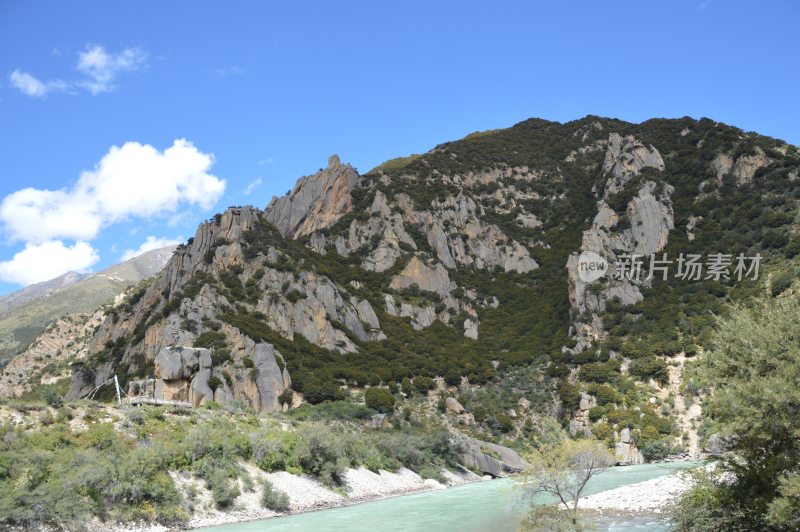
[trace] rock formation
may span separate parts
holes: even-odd
[[[523,460],[517,452],[507,447],[483,441],[473,438],[463,438],[464,451],[462,455],[462,463],[468,467],[494,477],[501,477],[523,471],[529,464]]]
[[[352,197],[350,192],[359,182],[359,176],[350,165],[342,164],[336,154],[329,158],[327,167],[315,174],[301,178],[287,196],[272,199],[265,212],[265,218],[277,228],[282,235],[292,238],[297,238],[310,234],[316,230],[329,227],[352,210]]]

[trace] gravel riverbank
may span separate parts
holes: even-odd
[[[594,494],[580,499],[579,508],[596,511],[600,513],[609,512],[627,512],[662,513],[682,493],[691,487],[691,482],[686,474],[676,474],[628,485]]]

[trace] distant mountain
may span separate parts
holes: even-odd
[[[45,328],[59,318],[68,314],[88,312],[110,302],[127,288],[160,272],[174,252],[176,246],[167,246],[143,254],[94,274],[81,274],[70,272],[52,280],[36,284],[0,298],[0,362],[9,358],[28,346]]]
[[[90,276],[92,274],[81,274],[71,271],[53,279],[33,284],[15,292],[0,297],[0,314],[4,314],[26,303],[62,290],[69,286]]]

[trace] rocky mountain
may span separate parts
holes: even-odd
[[[674,356],[694,357],[723,302],[750,294],[760,286],[751,261],[744,277],[736,258],[759,258],[763,270],[800,252],[796,221],[800,151],[786,143],[705,119],[656,119],[637,124],[591,116],[564,124],[535,119],[440,145],[424,155],[395,160],[364,174],[332,155],[325,169],[300,179],[286,197],[274,198],[266,208],[233,207],[200,225],[195,236],[176,250],[159,277],[129,297],[106,317],[89,342],[90,356],[73,366],[68,399],[80,397],[116,372],[130,393],[201,403],[239,401],[263,412],[337,398],[353,387],[393,386],[416,377],[439,377],[462,392],[498,384],[522,367],[535,371],[520,393],[543,397],[556,391],[561,418],[574,434],[585,433],[615,444],[621,461],[639,461],[681,444],[680,408],[697,410],[699,398],[674,401],[679,384],[672,382],[666,362]],[[508,396],[486,413],[476,401],[465,414],[479,433],[523,433],[526,421],[516,413],[518,396]],[[607,272],[592,279],[581,274],[581,257],[588,253],[609,265]],[[692,256],[705,267],[701,276],[687,275],[681,257]]]
[[[91,274],[81,274],[74,272],[69,272],[51,280],[33,284],[25,287],[22,289],[0,297],[0,313],[6,313],[24,304],[39,298],[48,296],[88,277]]]
[[[0,364],[27,347],[48,326],[63,316],[79,313],[90,313],[102,305],[110,303],[127,288],[158,273],[170,258],[176,246],[169,246],[150,251],[94,274],[80,274],[70,272],[52,280],[32,285],[0,298]]]

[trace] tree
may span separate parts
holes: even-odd
[[[431,390],[435,387],[435,382],[430,377],[422,376],[416,376],[413,381],[414,386],[419,393],[424,394]]]
[[[523,529],[538,530],[583,530],[579,520],[578,506],[581,495],[590,479],[613,464],[613,458],[604,445],[594,440],[564,440],[543,445],[529,456],[530,467],[525,471],[521,481],[521,487],[525,498],[534,507],[523,521]],[[539,505],[535,498],[543,494],[556,498],[557,502],[551,505]]]
[[[56,392],[50,388],[46,388],[42,393],[42,397],[45,401],[47,405],[55,408],[59,408],[64,405],[63,397]]]
[[[784,530],[797,529],[800,512],[800,474],[796,468],[800,458],[800,342],[800,301],[794,296],[759,300],[750,307],[735,306],[727,317],[720,320],[701,366],[701,375],[712,392],[707,411],[718,427],[727,452],[716,460],[720,475],[707,479],[680,499],[676,511],[678,531],[735,529],[760,530],[769,529]]]
[[[402,391],[405,395],[409,397],[412,395],[413,391],[413,386],[411,381],[408,377],[404,377],[401,382],[401,387]]]
[[[388,389],[377,387],[370,387],[365,392],[365,400],[366,406],[382,413],[391,412],[394,407],[395,399]]]

